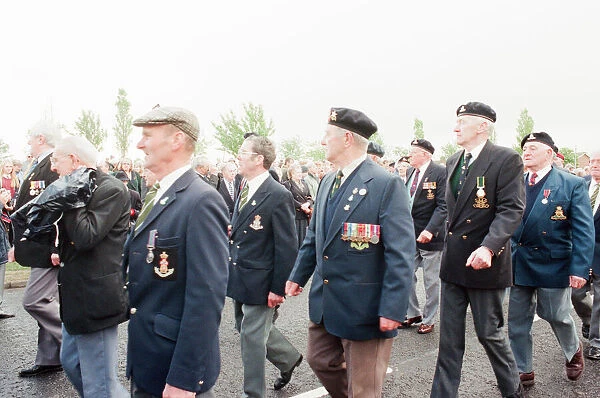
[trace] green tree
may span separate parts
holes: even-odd
[[[415,117],[413,126],[414,138],[421,139],[422,139],[426,136],[425,135],[423,127],[423,121]]]
[[[573,165],[577,167],[578,163],[578,156],[576,151],[572,149],[567,147],[562,147],[564,148],[560,148],[560,152],[564,155],[565,159],[564,161],[565,165],[569,164]]]
[[[289,138],[282,141],[279,150],[283,158],[292,158],[298,160],[303,158],[305,154],[305,149],[303,146],[302,141],[300,137],[294,136],[296,137]]]
[[[319,141],[316,141],[309,144],[305,151],[305,156],[313,161],[324,161],[325,159],[325,152],[324,148]]]
[[[517,133],[516,137],[517,143],[512,148],[522,155],[522,151],[520,143],[523,138],[524,137],[532,133],[534,126],[534,122],[533,118],[529,114],[527,108],[524,108],[521,112],[518,121],[517,127],[516,129]]]
[[[133,118],[130,112],[131,105],[127,98],[127,92],[123,89],[119,89],[116,102],[117,112],[115,116],[116,122],[113,128],[114,135],[116,140],[116,146],[121,158],[125,157],[129,149],[130,143],[130,137],[133,130],[132,124]]]
[[[220,116],[220,123],[211,122],[213,126],[216,130],[215,137],[221,144],[224,150],[234,155],[236,154],[243,142],[243,137],[245,133],[253,132],[263,136],[271,136],[275,131],[272,120],[266,120],[263,109],[261,105],[254,105],[251,103],[243,104],[244,115],[239,118],[230,109],[229,113]]]
[[[208,153],[209,148],[211,144],[211,140],[208,136],[199,133],[197,142],[196,143],[195,147],[194,156],[198,156],[205,155]]]
[[[79,135],[84,137],[90,141],[98,151],[102,151],[104,141],[107,136],[106,130],[102,128],[99,115],[95,114],[90,110],[82,110],[82,113],[77,121],[75,121],[75,129]]]
[[[8,144],[4,142],[4,140],[0,138],[0,157],[2,157],[8,154],[9,150],[9,146]]]
[[[370,136],[369,141],[375,142],[376,143],[383,147],[385,147],[383,139],[383,137],[377,132]]]
[[[449,157],[461,149],[460,148],[457,144],[451,142],[446,144],[442,146],[441,151],[441,153],[440,162],[445,163]]]

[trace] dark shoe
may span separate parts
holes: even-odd
[[[422,316],[415,316],[417,317],[406,318],[406,320],[399,325],[401,326],[398,326],[398,329],[403,329],[408,328],[412,325],[416,323],[421,323],[422,321]]]
[[[421,324],[418,329],[417,332],[420,334],[427,334],[432,332],[434,328],[434,324]]]
[[[584,370],[584,362],[581,342],[578,350],[575,354],[571,360],[566,362],[566,372],[568,379],[574,381],[578,380],[581,376]]]
[[[294,369],[300,365],[303,359],[303,358],[302,354],[297,361],[292,367],[289,371],[283,372],[282,371],[280,377],[275,380],[274,384],[274,390],[279,390],[283,388],[290,382]]]
[[[61,371],[63,369],[61,365],[35,365],[28,369],[21,370],[19,373],[19,377],[31,377],[36,376],[47,373]]]
[[[590,325],[582,325],[582,335],[585,339],[589,339]]]
[[[522,383],[520,383],[516,392],[514,393],[505,397],[506,398],[524,398],[525,396],[524,388]]]
[[[14,314],[7,313],[1,310],[0,311],[0,319],[2,319],[11,318],[15,316]]]
[[[526,373],[519,373],[521,384],[525,387],[531,386],[535,383],[534,378],[535,375],[533,371],[532,372]]]
[[[595,360],[600,360],[600,348],[594,347],[589,347],[589,349],[585,356],[590,359]]]

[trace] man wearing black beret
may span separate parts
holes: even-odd
[[[516,363],[503,327],[504,322],[502,305],[506,290],[512,283],[511,253],[509,241],[513,231],[519,226],[524,206],[523,161],[514,150],[495,145],[488,140],[494,129],[497,113],[489,106],[479,102],[470,102],[458,107],[455,129],[458,145],[465,149],[451,155],[446,164],[447,176],[446,199],[448,214],[446,229],[446,243],[442,257],[440,276],[441,280],[440,329],[439,351],[431,396],[440,398],[457,397],[465,345],[466,309],[470,305],[478,339],[484,347],[494,371],[500,391],[504,397],[519,397],[523,395]]]
[[[423,334],[430,333],[434,327],[434,319],[438,310],[440,295],[440,286],[439,271],[444,238],[444,227],[447,214],[445,195],[446,167],[431,161],[435,149],[427,139],[416,139],[411,142],[410,161],[411,168],[407,172],[407,179],[406,184],[412,204],[412,215],[415,228],[415,234],[417,245],[415,257],[415,271],[420,267],[423,269],[423,278],[426,299],[421,312],[416,292],[417,277],[415,272],[413,284],[406,321],[401,324],[401,328],[408,328],[414,323],[422,322],[418,329],[418,333]]]
[[[413,258],[415,250],[414,234],[407,192],[400,179],[378,166],[367,157],[368,138],[377,130],[375,123],[360,111],[343,108],[331,108],[322,144],[326,146],[326,157],[338,170],[323,177],[315,202],[313,218],[286,287],[286,294],[294,296],[300,294],[304,285],[313,276],[309,298],[310,323],[308,332],[307,361],[324,386],[332,397],[364,396],[373,397],[381,396],[385,373],[391,352],[393,337],[397,335],[397,329],[406,314],[414,270]]]
[[[368,145],[367,153],[373,161],[379,164],[381,164],[381,158],[384,156],[385,152],[381,145],[375,142],[371,141],[370,141]]]
[[[510,343],[515,356],[523,385],[534,384],[532,326],[535,313],[550,324],[566,359],[566,374],[569,380],[579,380],[584,370],[582,348],[571,313],[571,288],[580,289],[586,284],[592,263],[595,236],[593,219],[587,185],[583,179],[552,167],[555,146],[551,136],[542,131],[525,136],[521,142],[524,164],[528,171],[526,175],[526,205],[522,221],[512,236],[514,285],[510,291],[508,326]]]

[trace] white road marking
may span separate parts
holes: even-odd
[[[317,398],[326,396],[328,394],[327,390],[323,387],[319,387],[319,388],[291,397],[292,398]],[[389,374],[393,372],[393,371],[389,366],[386,371],[386,374]]]

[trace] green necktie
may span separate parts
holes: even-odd
[[[592,210],[594,210],[595,205],[599,192],[600,186],[600,182],[598,185],[597,183],[594,189],[590,198],[591,206],[592,206]]]
[[[249,189],[247,182],[242,191],[240,195],[239,207],[238,208],[240,212],[241,210],[246,203],[248,199],[248,195]]]
[[[330,193],[330,198],[334,198],[333,197],[338,189],[339,189],[343,175],[342,171],[340,169],[336,175],[335,180]]]
[[[154,204],[154,200],[157,193],[160,187],[157,181],[148,192],[145,197],[144,203],[141,212],[138,217],[136,224],[135,231],[141,226],[143,222],[150,212]]]

